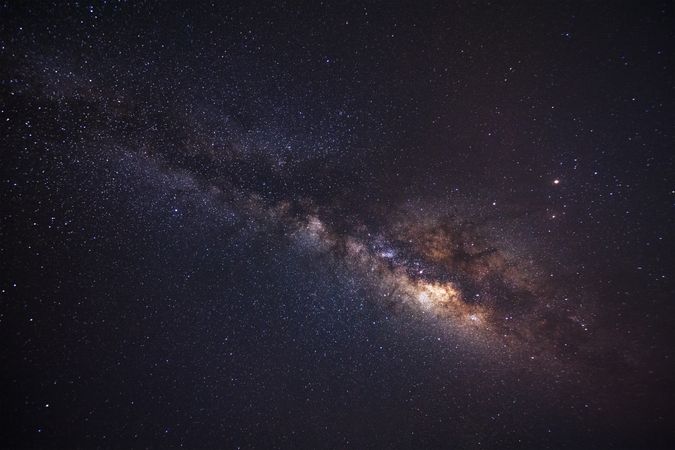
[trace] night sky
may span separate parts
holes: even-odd
[[[0,11],[0,448],[518,448],[559,449],[675,448],[675,214],[675,15],[672,1],[616,2],[318,2],[1,2]]]

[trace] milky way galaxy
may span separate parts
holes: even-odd
[[[574,448],[675,448],[673,229],[673,29],[673,6],[668,2],[626,4],[514,2],[371,3],[319,2],[64,2],[0,3],[0,306],[1,448]]]

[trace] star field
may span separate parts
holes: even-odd
[[[675,442],[673,233],[674,11],[669,1],[645,4],[457,2],[453,4],[285,2],[267,5],[243,2],[7,2],[0,4],[0,136],[3,154],[0,169],[0,295],[2,448],[672,448]]]

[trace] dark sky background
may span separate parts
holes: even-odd
[[[8,2],[0,3],[0,384],[1,448],[675,448],[673,213],[675,196],[674,97],[675,16],[673,2],[272,2]]]

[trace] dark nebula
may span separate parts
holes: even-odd
[[[0,5],[0,126],[2,130],[0,288],[2,448],[675,448],[673,229],[675,24],[672,3],[406,3],[104,2],[7,2]]]

